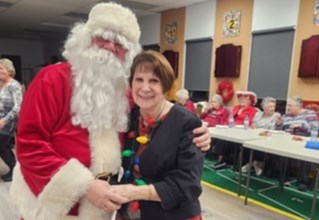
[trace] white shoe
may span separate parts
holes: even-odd
[[[245,164],[243,167],[242,165],[241,172],[246,173],[248,173],[251,168],[250,164],[249,163]]]
[[[255,172],[256,175],[259,176],[262,174],[263,170],[261,168],[261,166],[260,166],[258,161],[254,161],[253,164],[253,165]]]

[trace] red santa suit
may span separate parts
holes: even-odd
[[[73,28],[64,46],[63,56],[72,63],[72,69],[70,63],[61,63],[49,66],[40,71],[30,85],[24,97],[20,113],[17,140],[17,156],[18,162],[14,170],[10,194],[24,220],[65,220],[69,219],[88,220],[106,220],[111,219],[112,213],[108,213],[92,205],[85,197],[91,182],[98,174],[117,174],[121,167],[120,144],[116,129],[123,131],[127,120],[118,120],[121,118],[125,119],[127,115],[125,92],[126,79],[123,74],[128,71],[133,58],[139,50],[140,29],[135,14],[129,9],[115,3],[99,3],[92,8],[86,23],[77,23]],[[120,35],[118,44],[126,45],[125,61],[120,64],[105,62],[113,59],[106,56],[101,56],[100,50],[93,45],[92,36],[99,37],[105,41],[116,34]],[[94,65],[109,66],[110,72],[117,71],[118,81],[111,81],[115,78],[103,72],[102,79],[111,82],[110,86],[116,86],[117,94],[108,93],[110,87],[102,91],[96,89],[101,87],[94,84],[94,77],[102,75],[97,69],[85,64],[85,62],[92,63],[91,59],[95,61]],[[90,109],[97,109],[95,117],[86,116],[92,111],[85,112],[86,106]],[[112,109],[116,110],[116,116],[103,114],[107,111],[112,113]],[[90,76],[91,82],[83,76]],[[85,92],[94,92],[98,91],[97,95]],[[83,97],[84,103],[80,100],[82,95],[88,97]],[[96,83],[100,86],[101,77]],[[87,101],[89,96],[94,102]],[[82,78],[78,76],[82,70]],[[94,53],[89,59],[90,52]],[[79,116],[79,112],[86,114]],[[113,102],[119,105],[114,107]],[[79,87],[85,87],[80,91]],[[90,86],[94,87],[89,90]]]
[[[11,193],[22,215],[26,219],[74,219],[69,217],[73,215],[79,215],[78,219],[104,219],[108,214],[94,207],[85,199],[80,199],[86,192],[89,182],[94,179],[94,175],[104,172],[117,173],[121,163],[120,154],[120,145],[116,130],[109,129],[99,136],[89,136],[89,132],[79,126],[72,125],[70,111],[71,89],[71,71],[69,63],[62,63],[45,67],[36,77],[24,97],[22,109],[20,113],[17,144],[17,153],[19,162],[14,171],[14,179],[11,189]]]

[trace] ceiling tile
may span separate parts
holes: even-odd
[[[5,7],[1,7],[0,5],[0,13],[8,8]]]
[[[18,2],[20,0],[0,0],[0,2],[14,3]]]
[[[87,15],[93,6],[98,2],[104,1],[108,0],[0,0],[2,2],[13,4],[11,7],[0,6],[0,25],[1,35],[12,32],[23,32],[23,30],[47,31],[51,30],[64,32],[73,24],[78,21],[87,19]],[[141,17],[151,15],[162,11],[183,6],[209,0],[112,0],[132,9],[137,17]],[[81,16],[77,16],[79,12]],[[29,32],[30,35],[32,31]]]

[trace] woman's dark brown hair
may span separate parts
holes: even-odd
[[[149,50],[148,51],[144,51],[137,55],[134,59],[133,63],[131,67],[131,71],[129,79],[130,86],[132,83],[136,71],[144,72],[145,71],[152,71],[154,75],[160,79],[160,82],[163,88],[163,92],[165,93],[169,91],[173,85],[175,79],[175,75],[173,70],[170,64],[164,56],[160,53],[155,51]]]

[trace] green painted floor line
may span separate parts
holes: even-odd
[[[263,176],[259,176],[251,175],[251,182],[248,193],[249,201],[276,212],[294,219],[309,219],[313,195],[312,191],[302,192],[298,190],[295,182],[291,182],[291,186],[285,188],[281,191],[279,187],[279,182],[277,179]],[[205,160],[202,180],[206,184],[208,184],[214,188],[237,197],[238,181],[238,173],[228,168],[217,171],[210,167],[214,161],[209,161]],[[243,194],[244,194],[246,187],[246,175],[242,175],[241,192],[241,196],[238,198],[244,198]],[[316,215],[316,220],[319,220],[319,207],[317,202]]]

